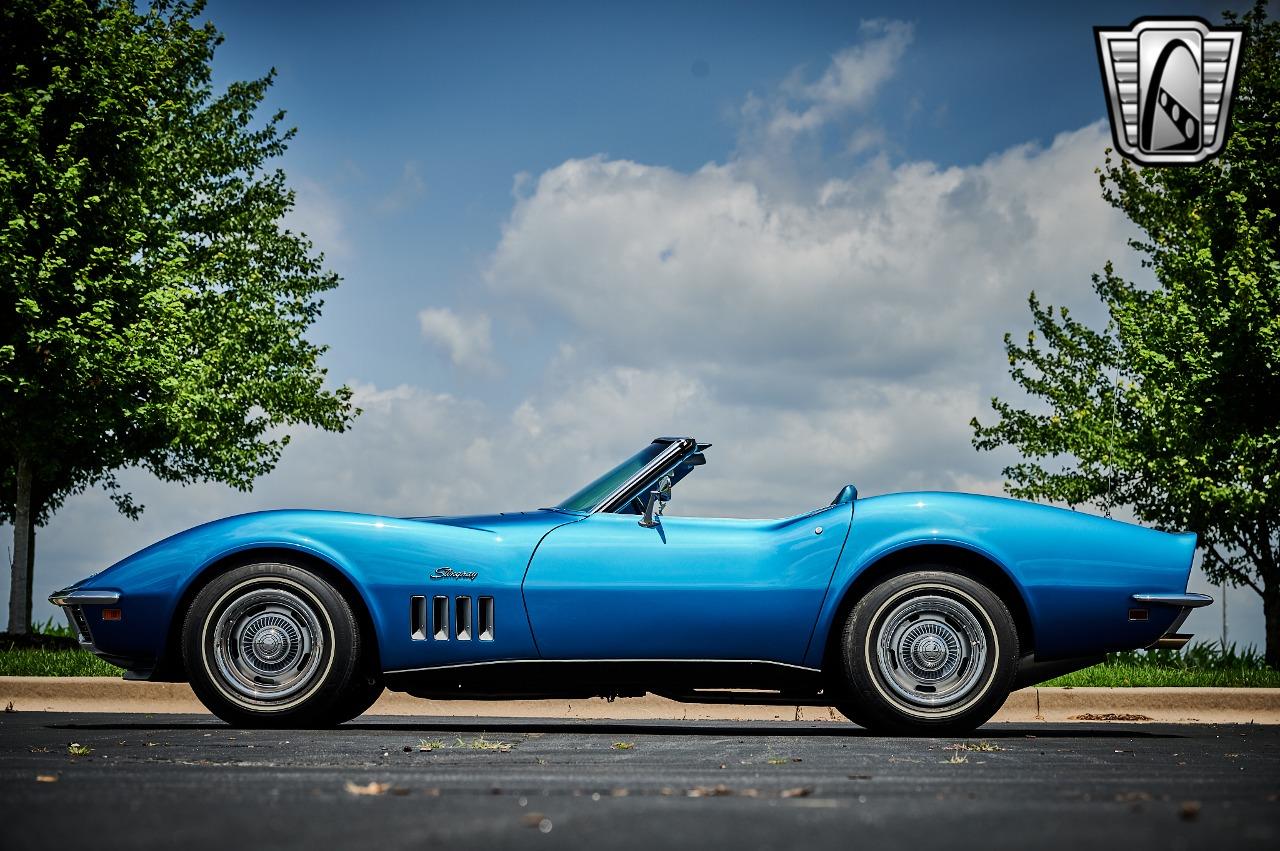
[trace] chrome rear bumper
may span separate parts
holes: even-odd
[[[1192,609],[1212,604],[1213,598],[1207,595],[1192,593],[1139,593],[1132,595],[1133,602],[1146,606],[1154,605],[1179,607],[1181,610],[1173,622],[1163,635],[1144,649],[1182,649],[1194,635],[1187,633],[1181,633],[1177,631],[1185,621]]]
[[[1151,605],[1159,605],[1180,606],[1188,609],[1197,608],[1213,603],[1213,598],[1207,595],[1194,593],[1139,593],[1131,596],[1135,602]]]
[[[1177,650],[1183,647],[1194,637],[1193,634],[1175,633],[1167,633],[1145,648],[1143,648],[1148,650],[1163,649]]]

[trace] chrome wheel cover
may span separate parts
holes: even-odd
[[[218,614],[212,633],[212,652],[214,665],[223,684],[238,696],[259,703],[272,704],[285,701],[314,682],[320,670],[325,650],[325,640],[319,617],[313,604],[287,589],[276,587],[253,588],[232,601]]]
[[[880,621],[875,633],[876,662],[880,678],[896,696],[912,706],[927,710],[944,710],[968,697],[981,681],[988,655],[988,640],[978,613],[960,600],[932,593],[910,598],[896,606]]]

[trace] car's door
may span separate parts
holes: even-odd
[[[553,530],[542,542],[533,557],[524,582],[524,596],[539,653],[546,659],[654,659],[765,660],[799,664],[804,656],[816,618],[850,526],[852,507],[847,503],[785,520],[736,520],[666,517],[653,529],[638,524],[636,516],[600,513]]]

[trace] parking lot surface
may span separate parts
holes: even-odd
[[[19,713],[0,714],[0,829],[3,848],[280,848],[284,847],[473,848],[1042,848],[1280,848],[1280,727],[1145,724],[989,725],[973,735],[955,738],[884,738],[844,723],[532,721],[525,719],[366,718],[330,731],[235,730],[207,716]]]

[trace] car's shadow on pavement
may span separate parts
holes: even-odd
[[[276,732],[328,734],[334,733],[423,731],[457,733],[553,734],[560,733],[614,735],[783,737],[829,738],[884,738],[880,735],[845,722],[744,722],[622,721],[566,719],[562,721],[504,719],[461,721],[450,718],[405,717],[395,722],[357,720],[326,730],[303,730],[277,727]],[[1182,734],[1131,727],[1082,725],[1058,726],[1006,726],[998,724],[983,727],[964,735],[949,734],[903,737],[938,739],[970,738],[985,739],[1051,738],[1061,739],[1086,738],[1162,739],[1185,738]],[[94,731],[165,730],[269,732],[261,727],[248,731],[215,721],[196,720],[188,723],[160,722],[81,723],[75,722],[46,725],[51,729]]]

